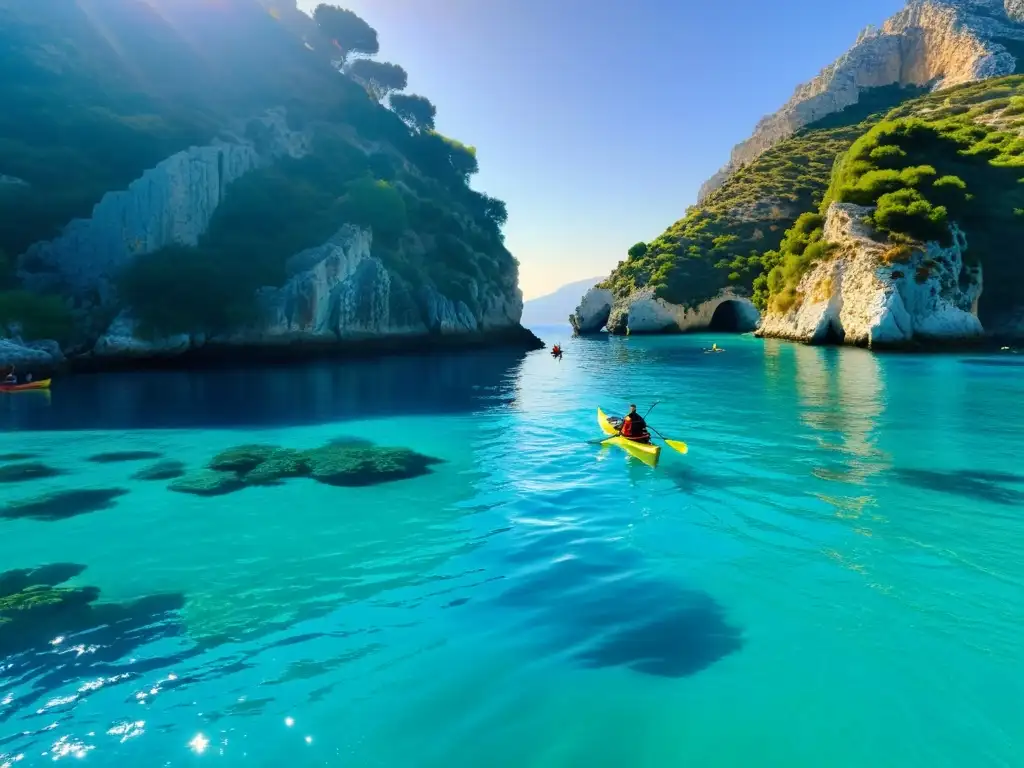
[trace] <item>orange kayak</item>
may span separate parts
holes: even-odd
[[[36,381],[19,384],[0,384],[0,392],[12,392],[38,390],[45,390],[50,389],[51,379],[47,378]]]

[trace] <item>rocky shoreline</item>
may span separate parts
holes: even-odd
[[[0,369],[14,363],[20,373],[32,371],[36,379],[56,375],[162,370],[171,371],[219,368],[234,368],[258,365],[287,365],[319,360],[361,360],[395,356],[409,356],[443,352],[465,352],[500,349],[526,352],[544,348],[544,343],[528,329],[517,326],[469,334],[435,334],[356,339],[332,342],[293,341],[288,343],[240,345],[213,342],[180,352],[156,352],[152,354],[116,356],[87,354],[43,358],[32,355],[15,357],[4,351],[15,346],[11,341],[0,339]],[[39,351],[36,347],[17,347],[29,353]]]

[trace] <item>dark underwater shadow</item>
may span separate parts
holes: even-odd
[[[696,674],[743,647],[742,631],[729,623],[722,608],[711,596],[644,573],[642,562],[633,554],[608,542],[590,539],[585,543],[574,542],[579,533],[540,534],[510,558],[510,565],[530,564],[540,566],[521,575],[509,577],[509,588],[497,599],[498,604],[525,612],[526,633],[542,633],[551,652],[567,654],[575,663],[587,668],[624,667],[640,673],[664,677],[682,677]]]
[[[99,590],[94,587],[62,586],[66,581],[82,574],[86,566],[69,563],[56,563],[37,568],[12,570],[0,573],[0,668],[12,687],[27,686],[26,690],[0,709],[0,721],[6,720],[45,693],[58,691],[87,677],[94,679],[112,677],[128,670],[127,659],[142,646],[160,639],[181,635],[181,627],[177,616],[185,601],[182,594],[154,594],[126,603],[101,602]],[[134,676],[182,660],[193,652],[186,652],[174,657],[135,658],[129,666]]]
[[[478,351],[370,359],[321,361],[280,366],[267,365],[239,368],[76,375],[54,381],[52,401],[39,408],[23,400],[15,407],[0,411],[0,430],[172,429],[289,426],[382,416],[475,412],[514,401],[514,379],[527,353],[498,348]]]
[[[971,499],[1012,506],[1024,504],[1024,491],[1005,486],[1016,485],[1024,487],[1024,475],[1012,473],[965,469],[941,471],[905,468],[893,470],[893,474],[900,483],[912,487],[955,495]]]
[[[116,506],[115,500],[129,492],[121,488],[99,489],[88,489],[81,489],[50,491],[24,499],[10,502],[0,508],[0,519],[29,519],[52,522],[71,518],[83,514],[110,509]]]

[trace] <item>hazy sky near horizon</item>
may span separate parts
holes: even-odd
[[[425,95],[438,107],[437,130],[477,147],[480,170],[472,186],[507,202],[506,244],[521,264],[520,282],[526,299],[551,292],[563,284],[611,271],[635,241],[650,241],[681,216],[695,200],[699,185],[724,164],[733,145],[749,136],[758,119],[782,105],[800,82],[806,81],[850,47],[863,27],[879,23],[903,6],[903,0],[880,0],[827,4],[817,0],[788,0],[783,4],[736,0],[429,0],[331,0],[358,13],[379,32],[380,59],[400,64],[410,73],[407,92]],[[298,0],[299,7],[310,12],[319,0]]]

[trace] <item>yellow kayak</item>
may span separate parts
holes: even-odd
[[[641,443],[619,435],[617,429],[611,423],[602,410],[598,407],[597,411],[598,425],[606,435],[618,435],[601,443],[607,445],[618,445],[628,452],[651,466],[656,466],[661,450],[660,446],[649,443]]]
[[[41,380],[18,384],[0,384],[0,392],[12,392],[38,390],[48,390],[52,380],[48,378]]]

